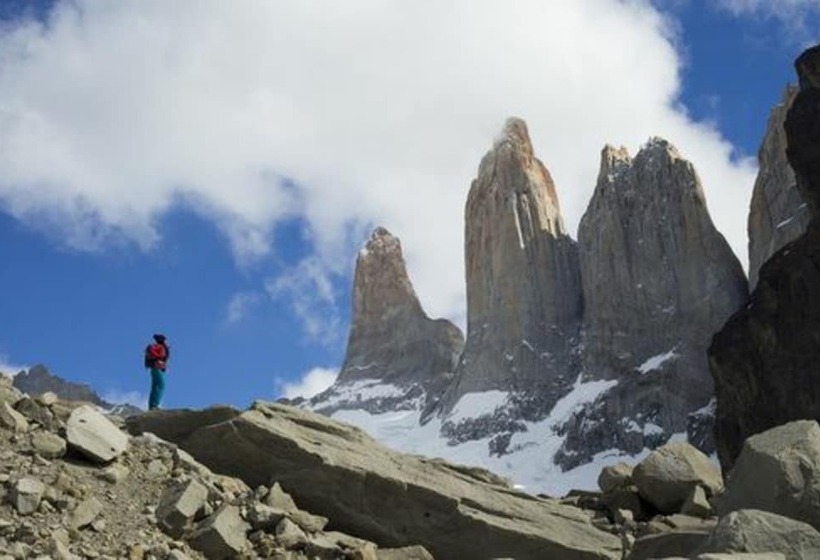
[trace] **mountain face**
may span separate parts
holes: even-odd
[[[786,136],[784,125],[787,113],[792,105],[797,94],[797,88],[789,85],[784,92],[782,102],[772,110],[763,142],[758,154],[759,172],[754,187],[748,221],[749,253],[749,280],[751,289],[756,286],[760,267],[779,249],[805,232],[810,215],[796,184],[796,178],[786,156]]]
[[[665,140],[653,139],[632,159],[625,149],[604,148],[596,190],[582,220],[577,244],[566,234],[553,181],[544,165],[535,156],[525,123],[511,118],[495,144],[482,160],[468,196],[465,213],[465,246],[468,328],[464,348],[454,326],[427,320],[407,275],[397,240],[379,228],[358,258],[354,291],[354,318],[344,368],[333,387],[302,405],[357,425],[403,451],[442,456],[458,462],[478,464],[514,478],[531,490],[560,495],[572,485],[593,487],[589,474],[623,456],[635,461],[664,442],[688,440],[711,453],[714,397],[705,352],[711,336],[747,298],[748,286],[741,265],[711,221],[695,169]]]
[[[49,392],[53,393],[63,400],[91,403],[101,408],[124,417],[134,414],[143,413],[141,409],[129,404],[113,404],[104,400],[89,386],[85,384],[70,382],[50,373],[46,366],[39,364],[20,372],[12,378],[14,387],[23,392],[34,396]]]
[[[820,222],[820,74],[820,46],[803,53],[796,63],[801,85],[786,118],[787,156],[796,176],[796,183],[811,218],[806,233],[779,250],[761,267],[758,282],[748,304],[734,315],[715,336],[709,350],[710,369],[714,379],[717,399],[716,428],[715,432],[718,456],[725,472],[733,467],[746,437],[791,420],[802,419],[820,419],[820,380],[816,373],[820,355]]]
[[[468,326],[466,344],[453,381],[442,402],[441,413],[449,413],[464,395],[475,392],[500,391],[517,393],[520,399],[531,401],[519,405],[525,416],[543,416],[574,380],[571,373],[575,368],[575,350],[582,309],[577,247],[565,230],[553,181],[545,166],[535,157],[526,125],[521,119],[510,119],[494,147],[483,159],[469,193],[465,214],[465,247]]]
[[[595,453],[615,448],[632,453],[659,445],[675,433],[686,432],[690,414],[707,407],[713,394],[705,352],[713,332],[747,299],[747,285],[741,265],[710,219],[700,182],[693,167],[665,140],[654,138],[632,160],[624,149],[604,148],[596,190],[579,227],[580,262],[584,302],[582,345],[583,377],[588,380],[611,380],[616,384],[593,403],[579,411],[566,427],[567,438],[556,459],[567,469],[589,461]],[[709,441],[694,441],[708,450]]]
[[[450,381],[464,343],[462,332],[446,319],[431,320],[424,312],[408,276],[399,239],[383,228],[377,228],[358,256],[355,273],[353,296],[353,319],[344,363],[334,387],[311,400],[310,408],[327,415],[344,408],[362,409],[375,414],[387,410],[432,408]],[[379,389],[371,394],[366,390],[377,385]]]

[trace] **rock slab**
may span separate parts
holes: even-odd
[[[336,528],[366,538],[388,548],[423,544],[436,558],[475,558],[514,557],[523,560],[551,557],[578,560],[621,559],[621,543],[617,536],[595,529],[587,515],[577,509],[516,491],[511,487],[473,476],[471,470],[387,450],[360,430],[304,410],[273,403],[257,402],[248,410],[227,421],[201,426],[182,436],[177,426],[191,424],[185,421],[186,412],[128,418],[131,433],[152,432],[165,439],[176,433],[173,441],[214,471],[240,477],[252,487],[269,484],[273,476],[300,506],[334,520]]]

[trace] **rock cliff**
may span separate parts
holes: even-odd
[[[797,93],[797,87],[790,86],[785,89],[781,103],[772,110],[765,135],[758,154],[759,170],[753,191],[748,220],[749,256],[749,281],[751,289],[756,286],[760,267],[779,249],[805,232],[810,215],[797,188],[794,173],[786,157],[786,134],[784,128],[785,119]]]
[[[353,314],[345,360],[336,383],[328,390],[312,399],[307,406],[326,415],[345,408],[363,409],[373,414],[387,410],[429,408],[435,404],[450,381],[464,343],[463,335],[455,325],[444,319],[431,320],[424,312],[408,275],[399,239],[383,228],[377,228],[358,255],[353,288]]]
[[[716,437],[718,455],[725,472],[732,468],[746,437],[792,420],[820,418],[820,381],[815,373],[820,356],[820,204],[820,56],[820,46],[805,52],[796,62],[801,88],[789,110],[785,125],[788,159],[796,175],[798,189],[807,203],[811,218],[807,232],[778,251],[761,267],[758,283],[747,305],[735,314],[715,336],[709,350],[710,369],[714,379],[717,402]]]
[[[501,391],[516,395],[518,417],[533,419],[546,414],[560,395],[566,392],[574,379],[572,372],[577,361],[575,350],[582,309],[579,271],[576,243],[566,234],[554,184],[545,166],[535,156],[526,125],[521,119],[509,119],[494,147],[483,157],[469,193],[465,213],[465,247],[468,326],[465,348],[453,382],[444,398],[440,413],[449,414],[465,394],[477,392]],[[468,437],[481,437],[480,432]]]
[[[693,167],[669,142],[655,137],[632,160],[624,149],[604,148],[596,189],[579,226],[580,267],[583,285],[584,313],[582,342],[583,374],[584,379],[609,379],[617,384],[578,414],[567,426],[567,439],[558,460],[568,467],[588,461],[596,452],[614,448],[632,453],[659,445],[675,433],[687,431],[688,415],[707,406],[713,394],[705,353],[712,334],[747,299],[747,285],[741,265],[711,221],[700,182]]]

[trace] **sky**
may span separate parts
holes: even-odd
[[[651,136],[666,137],[698,169],[714,223],[746,265],[746,221],[760,143],[770,111],[794,77],[792,60],[820,34],[820,3],[816,0],[521,0],[514,3],[485,0],[299,0],[178,0],[0,0],[0,263],[0,371],[14,372],[39,362],[70,381],[90,384],[107,400],[145,403],[149,380],[142,366],[142,350],[156,331],[167,335],[172,349],[164,407],[248,406],[253,400],[312,394],[330,383],[343,360],[349,324],[354,258],[373,228],[381,224],[401,239],[411,278],[427,313],[464,325],[466,316],[463,253],[464,203],[479,162],[511,115],[527,120],[536,152],[555,180],[567,229],[573,237],[593,190],[603,145],[627,146],[633,156]]]

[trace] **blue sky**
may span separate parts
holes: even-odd
[[[54,3],[1,0],[0,5],[0,235],[0,360],[7,371],[40,362],[67,379],[91,384],[106,398],[143,401],[149,380],[141,365],[141,351],[154,331],[167,333],[173,349],[165,407],[200,407],[219,402],[245,407],[253,400],[314,390],[342,363],[350,315],[351,275],[356,253],[374,225],[383,225],[401,237],[412,278],[428,313],[464,323],[462,207],[479,161],[510,114],[527,119],[537,153],[555,177],[568,229],[572,236],[591,193],[603,143],[626,145],[633,154],[652,134],[669,138],[698,168],[715,222],[745,262],[745,219],[756,167],[754,159],[770,110],[793,77],[792,60],[820,30],[820,5],[814,0],[633,1],[479,2],[264,2],[93,0]]]

